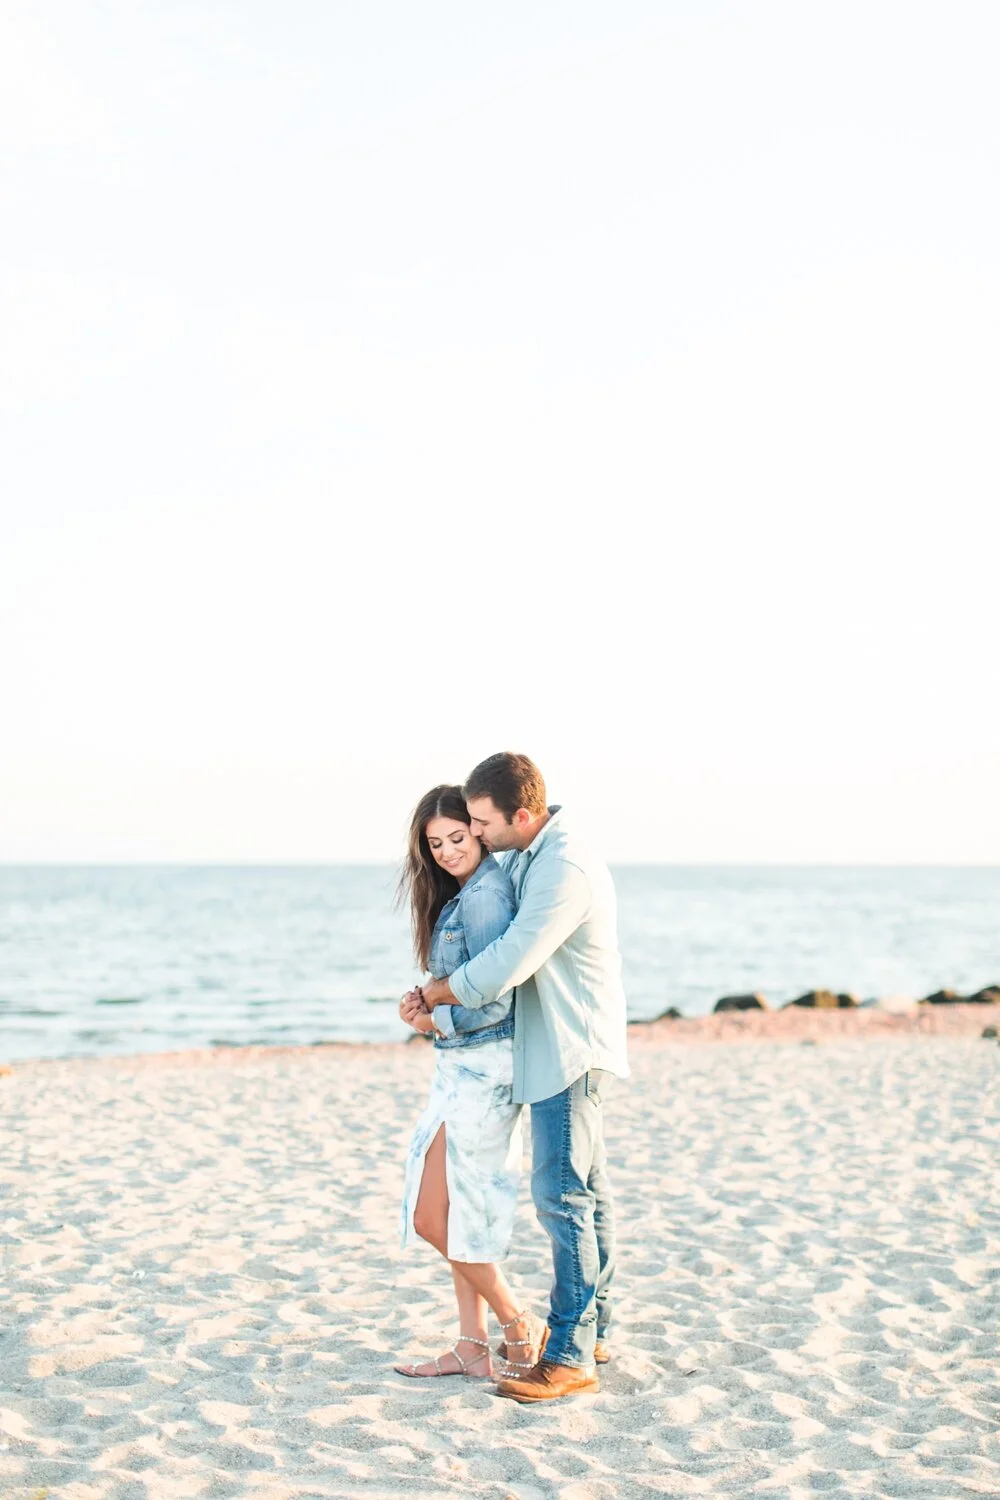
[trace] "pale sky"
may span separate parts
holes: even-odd
[[[501,747],[526,751],[614,861],[997,861],[1000,844],[1000,621],[995,530],[1000,488],[1000,113],[995,99],[1000,13],[993,3],[506,3],[86,3],[5,4],[0,19],[0,860],[393,860],[420,793]]]

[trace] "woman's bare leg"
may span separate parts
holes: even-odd
[[[417,1202],[415,1206],[413,1220],[415,1232],[433,1246],[447,1259],[447,1231],[449,1203],[445,1160],[446,1154],[446,1136],[443,1124],[426,1151]]]
[[[459,1314],[459,1331],[474,1334],[476,1338],[488,1339],[488,1304],[470,1284],[457,1263],[451,1262],[451,1268]],[[468,1358],[463,1348],[463,1357]]]
[[[508,1323],[516,1319],[519,1310],[505,1276],[496,1264],[450,1261],[458,1306],[460,1331],[483,1339],[487,1337],[487,1305],[492,1308],[499,1322]],[[449,1206],[446,1169],[446,1133],[443,1124],[426,1152],[420,1188],[414,1212],[414,1230],[431,1245],[447,1260],[448,1218]],[[485,1351],[473,1343],[459,1340],[459,1351],[476,1372],[485,1373],[489,1367],[485,1358],[473,1365],[476,1356],[485,1356]],[[440,1357],[442,1369],[455,1371],[460,1367],[450,1351]],[[526,1321],[509,1330],[510,1339],[531,1335]],[[435,1374],[434,1363],[430,1361],[414,1367],[418,1374]]]

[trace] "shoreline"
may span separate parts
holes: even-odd
[[[877,1006],[828,1009],[790,1006],[776,1011],[728,1011],[696,1017],[678,1017],[628,1023],[629,1046],[644,1049],[675,1045],[690,1046],[764,1042],[798,1044],[882,1038],[977,1037],[991,1024],[1000,1031],[1000,1004],[957,1003],[933,1006],[916,1004],[904,1012],[884,1010]],[[172,1049],[167,1051],[25,1058],[0,1063],[0,1078],[19,1071],[53,1067],[127,1066],[131,1068],[182,1067],[190,1065],[237,1067],[270,1058],[396,1056],[402,1048],[429,1046],[413,1037],[387,1042],[363,1041],[335,1041],[304,1044],[228,1046]]]

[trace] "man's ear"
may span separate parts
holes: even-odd
[[[517,827],[521,829],[530,824],[532,820],[531,815],[526,808],[519,808],[514,815],[514,822]]]

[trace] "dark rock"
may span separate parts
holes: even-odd
[[[989,986],[968,997],[970,1003],[1000,1003],[1000,986]]]
[[[848,993],[836,993],[825,990],[815,990],[806,993],[781,1008],[792,1006],[823,1008],[839,1008],[856,1007],[859,1003],[857,997]]]
[[[966,998],[951,990],[940,990],[922,999],[919,1003],[931,1005],[963,1003]]]
[[[769,1010],[769,1005],[764,996],[758,993],[729,996],[721,998],[714,1007],[714,1013],[733,1011],[756,1010]]]
[[[995,1040],[1000,1038],[1000,1032],[996,1026],[992,1025],[988,1025],[983,1030],[981,1034],[983,1039],[991,1039]]]
[[[637,1018],[629,1021],[630,1025],[650,1025],[662,1020],[682,1019],[682,1012],[675,1007],[671,1006],[661,1013],[651,1017]]]

